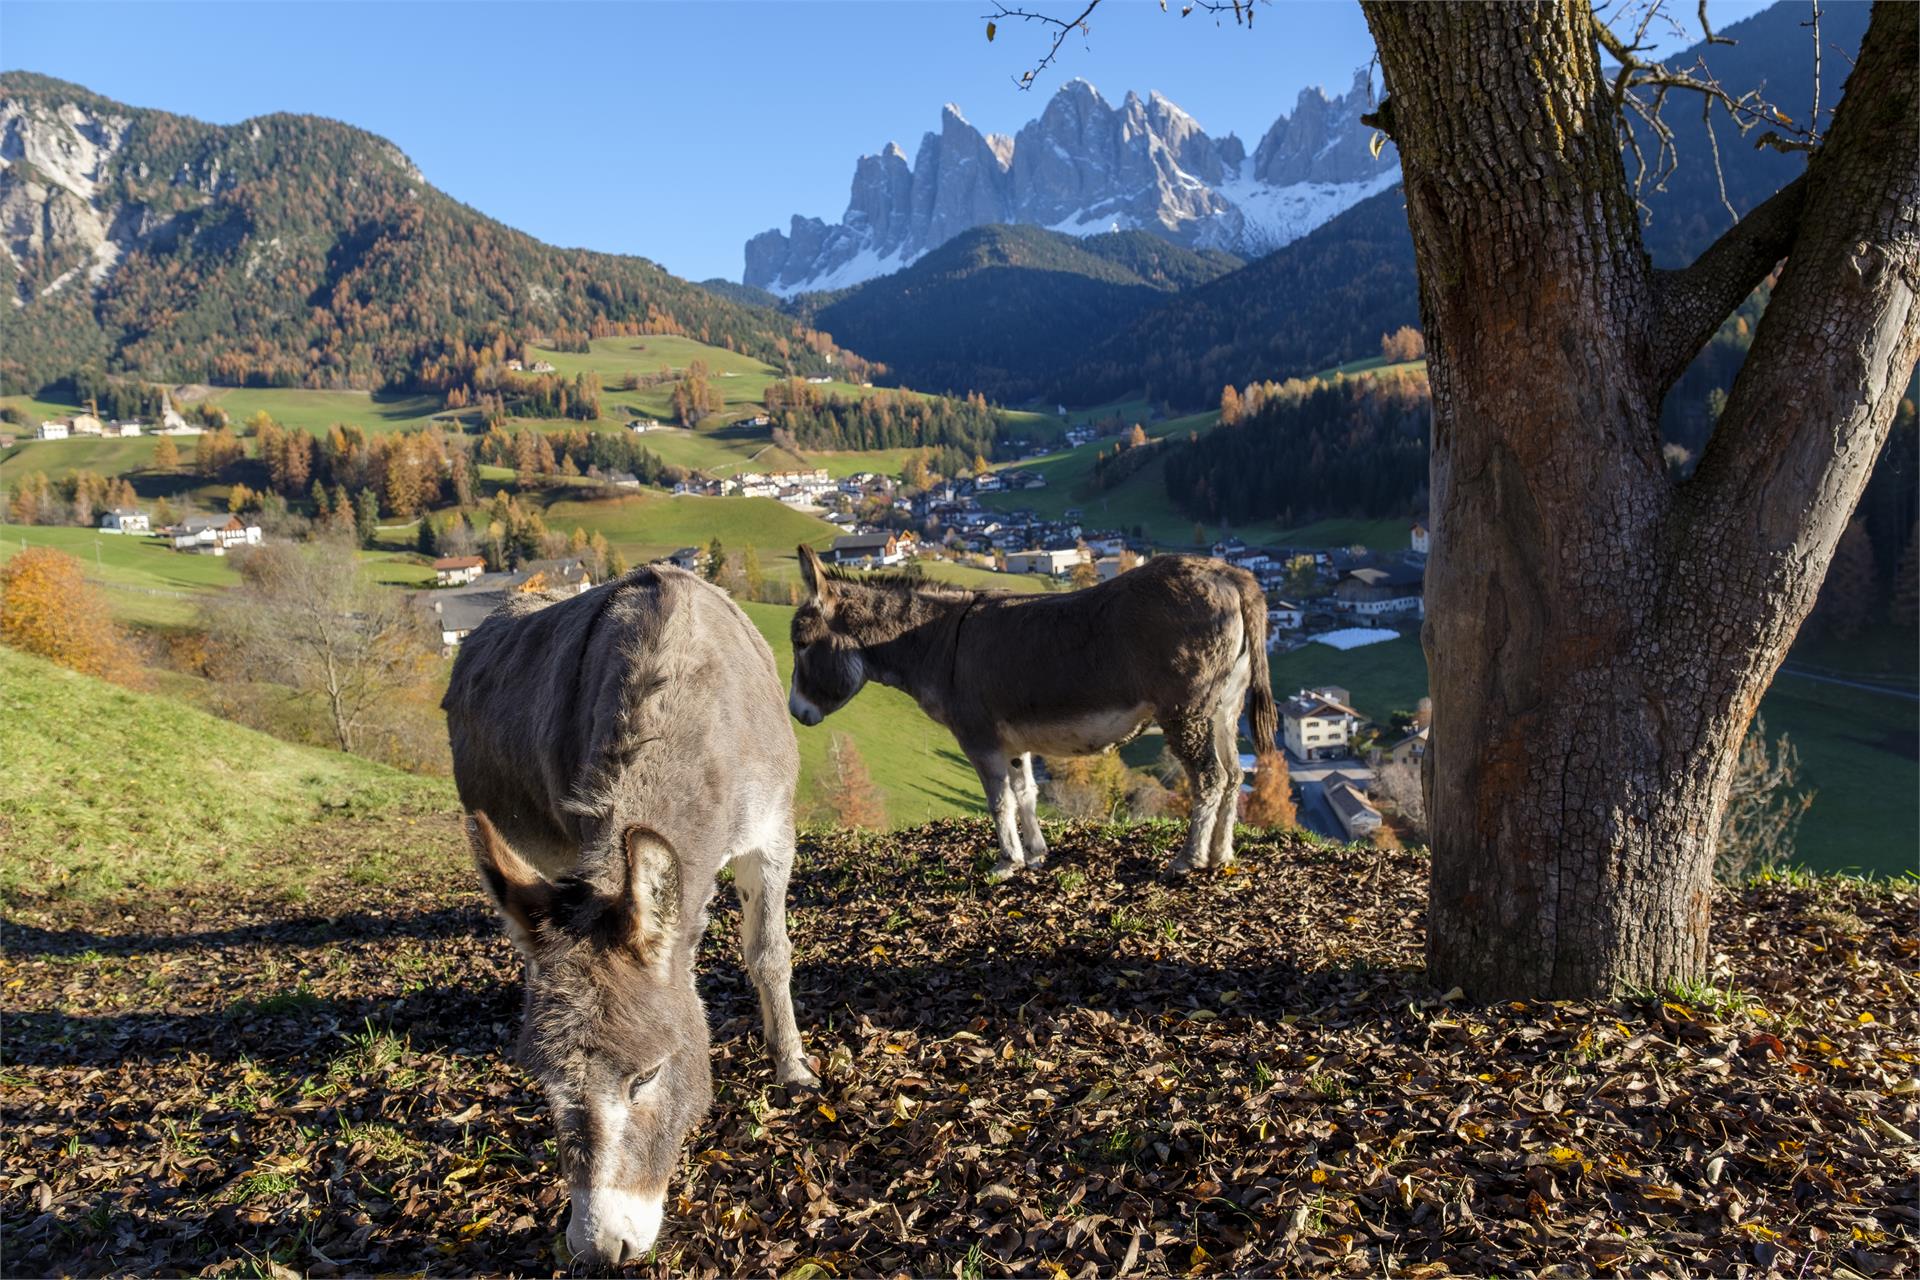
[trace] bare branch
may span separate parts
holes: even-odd
[[[1781,189],[1729,229],[1691,265],[1681,270],[1655,272],[1656,291],[1660,309],[1653,344],[1655,385],[1663,391],[1674,382],[1723,321],[1758,286],[1792,247],[1807,199],[1808,181],[1804,174]]]
[[[1003,4],[996,5],[996,12],[987,18],[1002,20],[1010,19],[1038,23],[1056,28],[1047,51],[1034,66],[1021,75],[1016,82],[1023,91],[1031,88],[1040,73],[1055,61],[1065,40],[1077,29],[1084,36],[1090,32],[1086,22],[1102,0],[1089,0],[1085,7],[1077,17],[1068,20],[1049,14],[1020,9],[1010,8]]]
[[[1103,0],[1088,0],[1084,8],[1076,17],[1069,19],[1042,12],[1012,7],[997,2],[995,13],[984,16],[989,20],[988,38],[992,40],[994,23],[1009,19],[1038,24],[1054,29],[1047,52],[1032,67],[1017,78],[1015,83],[1023,91],[1031,89],[1041,73],[1055,62],[1066,39],[1076,31],[1085,36],[1091,33],[1087,21]],[[1178,15],[1184,18],[1197,11],[1216,15],[1232,13],[1236,25],[1253,26],[1255,0],[1183,0]],[[1161,11],[1167,11],[1167,0],[1160,0]]]

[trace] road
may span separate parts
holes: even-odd
[[[1920,692],[1896,687],[1817,673],[1788,663],[1782,665],[1781,674],[1817,682],[1841,686],[1920,702]]]

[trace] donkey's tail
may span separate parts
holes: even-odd
[[[1248,647],[1251,667],[1247,711],[1256,757],[1264,757],[1276,749],[1278,715],[1270,678],[1267,644],[1267,612],[1264,594],[1248,575],[1239,583],[1244,642]]]

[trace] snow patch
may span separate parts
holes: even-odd
[[[1279,187],[1270,186],[1252,177],[1253,157],[1243,160],[1239,174],[1215,189],[1241,213],[1245,223],[1242,235],[1248,248],[1261,253],[1271,252],[1291,243],[1363,200],[1388,189],[1401,181],[1397,167],[1363,182],[1338,184],[1308,182]]]
[[[1313,641],[1343,651],[1350,650],[1398,638],[1399,633],[1391,629],[1379,628],[1347,628],[1326,633],[1313,637]]]
[[[848,287],[902,269],[918,259],[922,254],[900,251],[884,257],[868,246],[848,260],[828,270],[793,282],[777,281],[767,284],[767,290],[783,298],[789,298],[804,292],[829,291]]]

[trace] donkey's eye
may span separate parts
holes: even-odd
[[[644,1090],[656,1080],[664,1066],[664,1062],[651,1069],[637,1074],[630,1078],[628,1089],[629,1098],[630,1102],[638,1102]]]

